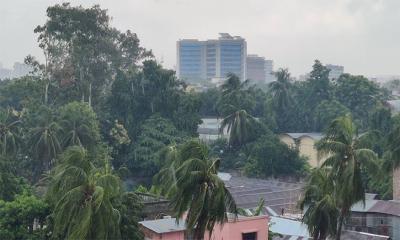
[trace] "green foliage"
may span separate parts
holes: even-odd
[[[337,207],[337,200],[334,191],[335,185],[333,180],[330,176],[329,170],[325,168],[316,168],[318,169],[313,169],[307,181],[304,191],[304,195],[300,202],[300,208],[305,211],[302,221],[308,226],[308,230],[313,239],[322,240],[328,237],[335,237],[337,232],[339,210]]]
[[[36,240],[45,239],[45,219],[49,211],[48,205],[42,200],[32,195],[24,194],[17,195],[13,201],[8,201],[0,200],[0,239],[20,240],[25,239]],[[34,229],[35,222],[36,224]]]
[[[244,167],[246,174],[251,176],[264,177],[291,176],[302,176],[307,172],[309,168],[305,159],[301,157],[296,149],[292,149],[280,141],[279,138],[271,133],[262,136],[249,146],[247,147],[249,150],[248,159]]]
[[[89,149],[93,148],[96,143],[100,140],[99,129],[99,125],[96,114],[93,110],[87,103],[76,102],[72,102],[60,108],[59,113],[59,125],[62,127],[64,139],[63,138],[63,143],[66,148],[68,146],[79,145]]]
[[[53,223],[52,235],[54,238],[71,239],[119,239],[121,235],[120,230],[120,213],[113,204],[113,200],[120,196],[122,187],[118,178],[110,173],[106,165],[104,170],[100,169],[95,169],[93,164],[89,162],[85,150],[81,147],[75,146],[67,149],[63,154],[58,165],[53,170],[50,176],[50,184],[49,189],[46,195],[54,210],[51,216]]]
[[[333,120],[341,116],[343,116],[349,113],[351,112],[347,109],[347,108],[337,101],[336,100],[330,101],[324,100],[316,107],[315,112],[315,125],[316,123],[315,130],[318,131],[322,131],[326,129]]]
[[[353,76],[348,74],[344,74],[337,80],[336,84],[335,93],[337,100],[349,109],[359,125],[363,129],[367,128],[368,123],[370,119],[368,117],[372,110],[377,106],[380,101],[384,99],[382,91],[377,84],[373,82],[362,76]]]
[[[210,159],[208,147],[196,140],[192,140],[185,143],[180,147],[175,159],[159,173],[155,178],[156,183],[166,192],[171,199],[171,205],[173,210],[178,217],[182,217],[187,212],[186,223],[187,227],[193,234],[196,239],[202,239],[206,230],[209,231],[210,237],[215,224],[227,221],[227,213],[232,213],[237,214],[236,205],[233,198],[225,186],[224,183],[217,175],[220,163],[218,159]]]
[[[159,155],[159,151],[169,144],[177,143],[181,141],[182,135],[174,126],[171,121],[155,115],[151,117],[144,122],[142,126],[141,133],[138,137],[136,142],[134,145],[132,154],[127,164],[131,171],[142,175],[149,176],[153,175],[163,166],[163,162],[160,162]]]

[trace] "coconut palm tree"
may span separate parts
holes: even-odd
[[[247,92],[246,91],[249,84],[249,80],[242,82],[238,76],[234,74],[229,73],[225,82],[221,86],[221,97],[218,102],[218,109],[222,116],[226,116],[232,113],[241,109],[250,110],[249,108],[252,104],[248,103],[248,99],[246,96]]]
[[[3,156],[7,155],[14,154],[17,152],[18,138],[18,126],[21,122],[18,117],[18,113],[11,109],[6,109],[8,110],[0,110],[0,139],[1,153]]]
[[[269,85],[269,89],[272,94],[274,100],[274,104],[276,108],[281,110],[285,109],[290,105],[291,101],[292,101],[290,92],[291,90],[291,78],[288,69],[279,69],[278,71],[274,73],[275,77],[276,77],[276,81],[271,82]]]
[[[252,135],[252,131],[254,126],[257,120],[249,114],[244,110],[239,110],[227,116],[222,120],[220,128],[220,133],[224,133],[225,129],[229,133],[229,137],[228,144],[231,146],[240,146],[250,139]]]
[[[186,224],[188,229],[192,232],[195,239],[202,239],[207,230],[211,236],[215,223],[219,223],[223,224],[228,218],[227,213],[233,213],[236,217],[237,211],[236,205],[233,198],[225,186],[224,183],[217,175],[220,162],[218,159],[213,159],[209,158],[209,152],[207,146],[197,140],[191,140],[184,144],[179,149],[179,158],[176,158],[174,162],[176,168],[174,177],[176,180],[175,186],[171,185],[169,188],[174,188],[173,194],[170,195],[171,201],[171,206],[177,217],[181,217],[187,213],[186,218]],[[170,172],[165,170],[164,175]]]
[[[53,225],[53,236],[58,239],[120,239],[120,231],[119,226],[120,212],[113,207],[112,200],[121,194],[121,186],[118,178],[111,174],[108,170],[100,171],[95,169],[86,156],[86,152],[82,147],[74,146],[69,148],[63,153],[59,163],[52,172],[49,178],[50,182],[47,198],[54,208],[52,215]]]
[[[392,176],[393,182],[393,199],[395,199],[399,198],[400,194],[399,184],[400,174],[400,168],[399,170],[400,162],[400,124],[397,123],[389,135],[388,140],[388,158],[389,160],[386,165],[389,165],[385,168],[390,168],[393,172]]]
[[[308,231],[314,240],[323,240],[330,236],[336,236],[337,221],[339,213],[336,203],[336,199],[332,190],[334,189],[335,185],[329,173],[329,169],[325,168],[320,168],[312,170],[305,187],[303,197],[300,202],[300,207],[302,210],[306,210],[302,220],[308,227]]]
[[[61,145],[59,139],[59,135],[61,128],[55,120],[50,110],[46,108],[39,109],[39,112],[36,127],[30,129],[29,136],[29,142],[28,142],[31,147],[31,151],[37,160],[41,160],[39,172],[50,169],[56,157],[61,151]]]
[[[292,85],[291,80],[290,74],[288,69],[280,69],[274,73],[275,77],[276,77],[276,81],[271,82],[269,85],[269,91],[272,96],[272,106],[275,111],[276,115],[276,120],[279,130],[287,128],[287,124],[289,108],[292,103],[291,92]]]
[[[365,202],[365,188],[362,179],[362,168],[369,169],[377,169],[378,167],[376,154],[372,150],[362,147],[359,139],[356,134],[356,129],[350,116],[346,115],[335,119],[328,128],[325,135],[317,145],[317,149],[324,155],[328,156],[322,166],[332,168],[331,177],[333,178],[337,185],[335,189],[335,196],[337,196],[337,204],[340,209],[340,213],[338,223],[336,239],[340,240],[342,226],[345,218],[350,213],[350,209],[352,205],[360,201]]]

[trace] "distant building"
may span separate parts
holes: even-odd
[[[333,80],[334,79],[338,79],[344,72],[344,67],[339,65],[337,65],[327,64],[326,67],[330,70],[329,75],[329,79]]]
[[[23,63],[15,62],[13,66],[13,69],[9,69],[5,68],[0,62],[0,79],[12,78],[16,78],[24,76],[28,74],[32,69],[31,67]]]
[[[242,80],[246,80],[246,67],[247,45],[245,39],[239,36],[232,36],[227,33],[220,33],[220,37],[215,40],[200,41],[196,39],[185,39],[177,41],[177,76],[181,79],[193,82],[209,81],[214,78],[218,79],[226,77],[228,73],[234,73]]]
[[[251,80],[253,83],[257,83],[262,84],[260,83],[265,83],[266,75],[266,69],[265,58],[257,55],[248,55],[247,58],[246,62],[247,66],[247,79]]]
[[[239,216],[236,218],[232,215],[228,213],[228,221],[223,224],[224,225],[216,224],[214,227],[211,237],[210,237],[208,232],[205,233],[204,240],[224,239],[235,240],[261,240],[268,239],[268,216],[257,216],[249,217]],[[189,232],[186,229],[185,220],[181,219],[177,222],[176,218],[166,218],[162,219],[152,220],[139,222],[141,230],[144,234],[146,240],[182,240],[193,239]]]
[[[323,137],[321,133],[285,133],[279,135],[280,140],[288,145],[289,147],[296,148],[299,150],[300,155],[307,157],[309,163],[311,167],[317,167],[321,166],[322,162],[324,161],[325,157],[321,155],[315,147],[315,143]]]
[[[275,77],[273,73],[274,71],[274,69],[273,60],[265,60],[265,81],[267,84],[273,81],[275,81]]]

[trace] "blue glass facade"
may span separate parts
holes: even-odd
[[[240,77],[242,77],[242,67],[244,64],[244,59],[242,56],[244,55],[243,48],[243,43],[239,42],[224,42],[224,41],[220,43],[220,63],[221,69],[220,73],[221,77],[225,77],[228,73],[233,73]]]
[[[181,78],[190,79],[201,79],[202,75],[202,46],[201,42],[183,42],[180,44],[179,55],[180,76]]]
[[[233,73],[243,80],[246,78],[246,51],[247,49],[245,40],[240,37],[233,37],[228,34],[221,34],[221,37],[217,40],[200,41],[191,39],[183,40],[178,41],[177,46],[178,49],[177,72],[179,78],[195,82],[204,80],[221,79],[225,78],[228,73]]]

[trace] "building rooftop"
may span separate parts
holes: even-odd
[[[316,140],[319,140],[323,138],[323,134],[321,133],[315,132],[312,132],[308,133],[282,133],[288,135],[293,138],[296,139],[307,136],[312,138]]]
[[[377,213],[386,214],[400,217],[400,202],[396,201],[377,200],[371,199],[366,199],[365,201],[365,205],[361,202],[356,203],[352,208],[351,211],[356,212],[360,212]]]
[[[184,220],[180,219],[178,223],[175,218],[166,218],[162,219],[152,220],[142,221],[138,223],[149,229],[159,234],[164,233],[182,231],[186,230],[186,225]]]

